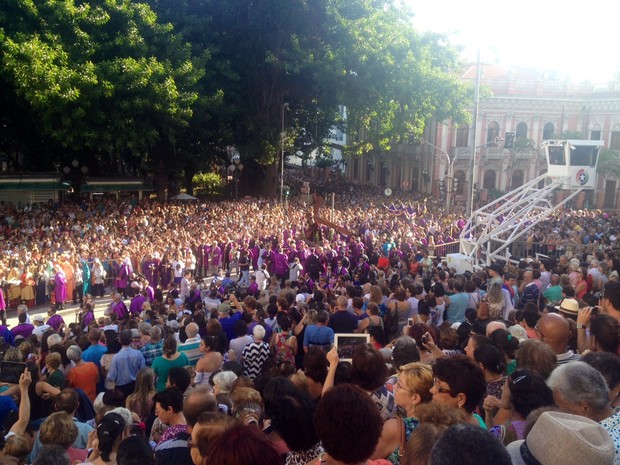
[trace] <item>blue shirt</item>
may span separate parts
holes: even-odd
[[[118,353],[113,356],[109,372],[107,378],[111,381],[115,382],[115,384],[121,386],[129,384],[135,381],[138,371],[146,366],[144,357],[141,352],[130,347],[123,347]]]
[[[96,363],[97,367],[101,367],[100,362],[102,355],[107,352],[107,346],[100,344],[90,345],[83,353],[82,356],[82,360],[86,362],[91,362]]]
[[[229,341],[235,338],[236,336],[234,328],[235,324],[241,317],[241,312],[237,312],[227,317],[217,319],[221,325],[224,332],[228,338]]]
[[[311,325],[306,328],[304,335],[303,347],[308,347],[315,346],[326,347],[334,343],[334,331],[330,328],[326,326]]]
[[[447,318],[450,322],[455,323],[461,323],[465,321],[465,313],[467,309],[469,302],[469,297],[467,293],[460,292],[450,296],[450,303],[447,310]]]

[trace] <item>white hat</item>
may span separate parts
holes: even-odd
[[[558,412],[549,411],[542,414],[531,430],[526,439],[513,442],[507,446],[513,465],[526,465],[530,463],[539,463],[543,465],[613,465],[615,456],[614,444],[608,432],[596,422],[585,417]]]
[[[575,316],[578,315],[579,309],[579,302],[575,299],[570,298],[566,298],[561,301],[560,306],[555,307],[562,313]]]
[[[297,294],[295,299],[297,303],[301,302],[305,302],[306,299],[305,298],[304,294]]]

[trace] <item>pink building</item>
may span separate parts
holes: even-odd
[[[609,170],[599,171],[596,188],[579,193],[574,206],[578,208],[584,207],[614,209],[620,206],[620,196],[616,189],[620,183],[617,174],[620,170],[620,82],[604,85],[582,84],[578,85],[547,79],[540,73],[531,70],[515,69],[494,65],[483,65],[481,80],[482,95],[480,99],[475,142],[471,127],[458,127],[450,122],[429,122],[423,138],[432,144],[401,144],[388,153],[370,153],[358,159],[352,159],[347,166],[347,178],[354,183],[378,185],[406,191],[416,190],[437,196],[442,195],[439,187],[448,167],[448,155],[454,162],[453,175],[458,181],[452,200],[464,205],[472,178],[470,167],[473,143],[476,147],[476,166],[474,179],[478,200],[482,202],[513,189],[547,171],[545,155],[540,147],[544,140],[562,138],[600,140],[605,144],[600,153],[618,168],[615,173]],[[476,65],[471,65],[462,78],[473,82],[476,74]],[[503,139],[515,138],[511,147],[502,140],[498,145],[493,143],[496,137]],[[556,195],[561,198],[565,193],[557,190]]]

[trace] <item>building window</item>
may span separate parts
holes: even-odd
[[[555,128],[553,124],[554,123],[547,123],[544,125],[543,136],[543,140],[547,140],[551,139],[555,137]]]
[[[601,140],[601,131],[599,130],[592,130],[590,134],[590,140]]]
[[[610,147],[608,147],[612,150],[620,150],[620,131],[612,131],[611,134]]]
[[[496,184],[496,174],[494,170],[489,170],[484,173],[483,187],[485,189],[494,189]]]
[[[462,126],[464,127],[459,127],[457,130],[456,147],[467,147],[469,142],[469,127],[467,126]]]
[[[498,136],[499,138],[499,125],[498,123],[494,121],[489,124],[487,131],[487,141],[486,139],[487,144],[493,142]]]
[[[528,126],[525,122],[521,122],[517,124],[516,131],[516,139],[527,139]]]
[[[524,174],[522,170],[515,170],[512,175],[511,188],[511,189],[515,189],[523,185],[524,178]]]

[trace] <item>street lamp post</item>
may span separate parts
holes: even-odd
[[[423,142],[437,150],[440,154],[446,157],[447,164],[448,166],[447,170],[447,174],[444,175],[444,179],[446,180],[446,211],[447,215],[450,211],[451,205],[451,199],[454,186],[453,181],[453,167],[457,157],[451,158],[449,154],[433,144],[425,140]]]
[[[285,109],[289,108],[289,103],[285,102],[282,106],[281,113],[281,141],[280,139],[281,145],[281,161],[280,184],[280,204],[283,205],[284,183],[284,161],[285,163],[284,152],[285,118]]]

